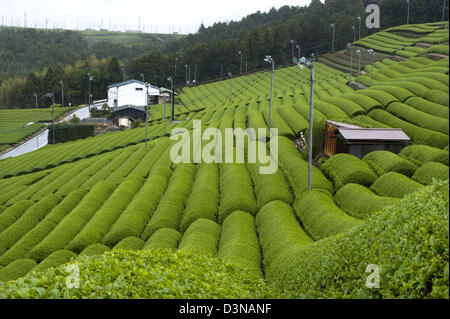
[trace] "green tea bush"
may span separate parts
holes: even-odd
[[[256,224],[263,255],[263,263],[265,271],[270,271],[272,265],[278,258],[278,256],[282,250],[287,248],[298,249],[312,243],[311,239],[304,231],[296,219],[291,206],[281,201],[276,200],[269,203],[262,208],[258,213],[256,217]]]
[[[138,250],[142,249],[145,244],[145,243],[142,239],[135,237],[131,236],[123,239],[112,248],[115,250],[119,249],[128,250]]]
[[[0,265],[6,265],[17,259],[25,258],[29,258],[29,252],[45,238],[58,224],[61,220],[75,208],[86,194],[88,192],[84,190],[76,190],[66,197],[54,208],[47,214],[43,220],[38,223],[35,227],[23,236],[6,252],[0,256]]]
[[[29,259],[18,259],[8,265],[2,269],[0,271],[0,283],[3,281],[9,281],[17,279],[24,276],[25,275],[31,271],[37,264],[33,260]]]
[[[314,103],[314,107],[316,108],[328,118],[326,119],[335,120],[340,119],[344,119],[348,118],[348,117],[347,113],[346,113],[338,107],[332,104],[325,102],[321,100],[315,100]]]
[[[307,130],[309,126],[308,121],[295,111],[293,107],[289,106],[285,106],[287,107],[282,107],[277,110],[282,117],[290,127],[293,131],[295,134],[295,136],[300,136],[301,132],[305,133]]]
[[[406,105],[407,104],[418,110],[429,114],[435,116],[443,118],[448,120],[449,118],[449,111],[448,107],[435,103],[431,102],[419,97],[412,97],[406,101]]]
[[[404,148],[399,154],[401,156],[411,161],[417,165],[420,166],[425,163],[430,162],[436,162],[444,164],[448,166],[449,164],[449,152],[444,150],[425,145],[411,145]]]
[[[449,107],[449,94],[437,90],[431,89],[433,90],[429,90],[424,94],[423,98],[432,102]]]
[[[31,206],[35,203],[34,202],[30,200],[22,200],[15,203],[11,206],[5,209],[0,215],[0,233],[2,232],[17,221],[27,210]]]
[[[80,272],[80,289],[67,288],[66,281],[67,277],[70,273],[63,265],[48,270],[42,273],[32,273],[14,282],[0,283],[0,298],[26,298],[53,299],[57,298],[76,299],[107,299],[122,298],[177,299],[181,298],[196,299],[226,298],[243,299],[262,299],[280,297],[279,292],[273,289],[270,285],[266,285],[262,278],[246,270],[227,264],[219,259],[182,251],[176,251],[158,249],[134,251],[117,250],[96,256],[79,258],[77,262]]]
[[[193,183],[191,192],[186,202],[186,207],[181,218],[180,227],[181,232],[184,232],[192,222],[199,218],[206,218],[215,221],[218,213],[219,193],[219,169],[217,164],[207,164],[203,163],[198,166],[197,172],[194,183]]]
[[[186,201],[191,191],[196,171],[196,165],[192,164],[177,164],[168,186],[166,192],[158,205],[158,207],[147,225],[141,237],[146,241],[150,238],[152,234],[160,228],[172,228],[177,230],[179,228],[183,212],[185,208]]]
[[[414,95],[412,92],[404,88],[396,86],[383,85],[381,86],[374,86],[373,90],[378,90],[386,92],[397,98],[400,102],[403,102]],[[367,89],[372,91],[372,88]]]
[[[117,185],[104,181],[97,183],[94,187],[70,213],[62,219],[49,235],[30,251],[29,257],[39,262],[44,259],[54,251],[64,249],[70,242],[83,228],[96,212],[109,197]]]
[[[418,167],[411,162],[391,152],[385,151],[375,151],[369,153],[363,157],[363,161],[367,162],[372,169],[377,172],[378,175],[382,175],[385,173],[392,171],[400,173],[406,176],[410,177],[414,174]]]
[[[255,220],[253,216],[243,211],[235,211],[226,218],[223,223],[221,229],[221,233],[217,257],[225,261],[226,262],[242,268],[247,268],[253,273],[262,275],[260,266],[261,262],[261,258],[260,249],[255,227]]]
[[[220,164],[220,196],[221,194],[218,218],[220,225],[226,217],[236,210],[241,210],[249,213],[255,215],[257,211],[257,204],[255,199],[252,181],[249,173],[245,164]]]
[[[420,127],[443,133],[448,135],[449,129],[449,120],[435,116],[427,114],[426,112],[419,111],[414,108],[404,104],[393,102],[387,109],[387,111],[396,116],[408,122],[416,125]]]
[[[292,141],[283,137],[278,137],[279,157],[279,164],[285,173],[288,180],[293,191],[296,196],[307,190],[308,185],[308,163],[301,158],[299,153],[294,146]],[[311,187],[325,190],[331,193],[334,193],[333,185],[323,174],[320,169],[312,165],[311,182]]]
[[[356,93],[359,95],[362,95],[370,97],[379,102],[384,108],[388,106],[390,103],[395,102],[400,100],[387,92],[383,91],[379,89],[372,89],[370,90],[360,90]]]
[[[139,192],[121,215],[103,239],[103,243],[112,247],[124,238],[131,236],[140,237],[148,222],[157,208],[159,203],[165,192],[172,172],[170,168],[171,164],[167,151],[158,161],[151,170],[149,176]]]
[[[100,255],[108,251],[110,251],[110,249],[108,246],[101,244],[92,244],[82,251],[79,255],[80,257],[85,256],[89,256]]]
[[[400,128],[411,138],[413,142],[419,144],[423,144],[435,147],[442,148],[449,144],[449,136],[442,133],[419,127],[415,125],[400,119],[393,115],[385,111],[381,110],[374,110],[369,113],[370,117],[389,126],[394,127]]]
[[[447,180],[449,177],[449,167],[440,163],[432,162],[428,162],[421,166],[415,173],[412,177],[412,179],[422,184],[427,185],[432,185],[433,179],[440,180]]]
[[[351,100],[341,97],[329,97],[323,100],[338,107],[346,113],[349,117],[353,117],[358,115],[362,115],[366,114],[366,110],[363,107],[356,103]]]
[[[360,222],[360,220],[348,215],[336,205],[333,199],[328,193],[321,190],[311,190],[304,193],[296,199],[294,207],[295,211],[305,230],[314,240],[318,240],[338,234],[346,231]]]
[[[350,154],[340,153],[342,154],[337,154],[328,159],[321,167],[321,169],[328,178],[332,180],[337,190],[349,183],[354,183],[366,186],[370,186],[377,178],[377,175],[372,170],[367,163]]]
[[[155,249],[159,248],[170,249],[177,249],[182,235],[181,233],[171,228],[161,228],[156,231],[144,245],[143,249]]]
[[[143,177],[137,176],[130,176],[123,181],[114,191],[109,198],[88,222],[84,227],[67,246],[67,249],[79,253],[91,244],[97,243],[101,243],[104,237],[108,232],[111,227],[130,203],[141,187],[144,181]]]
[[[34,266],[33,271],[37,272],[41,272],[44,271],[49,268],[58,266],[64,264],[68,262],[73,258],[78,257],[76,256],[78,255],[71,251],[67,250],[59,250],[54,252],[47,257],[40,263],[35,267]]]
[[[26,211],[17,221],[1,233],[0,234],[0,241],[4,247],[8,249],[12,247],[17,241],[29,231],[33,229],[60,201],[61,197],[53,194],[49,194],[28,209]]]
[[[429,53],[436,53],[449,56],[449,46],[447,45],[435,45],[425,50]]]
[[[341,95],[341,98],[346,100],[350,100],[359,105],[367,112],[369,112],[375,109],[379,108],[383,108],[383,105],[378,101],[368,96],[356,93],[349,93],[347,94]]]
[[[271,128],[277,128],[278,130],[278,135],[283,136],[285,136],[289,138],[293,138],[297,135],[296,134],[286,122],[277,110],[278,109],[272,109],[271,118],[270,116],[271,124]],[[264,117],[267,124],[269,123],[269,109],[267,108],[262,112]],[[261,127],[256,127],[259,128],[264,128],[267,126],[259,126]]]
[[[381,210],[385,207],[393,204],[398,200],[394,198],[377,196],[369,189],[361,185],[350,183],[341,188],[336,194],[334,198],[335,202],[348,214],[359,219],[364,219]]]
[[[213,221],[206,219],[200,218],[193,222],[182,236],[178,249],[190,251],[197,254],[203,254],[208,255],[215,256],[217,251],[217,246],[220,230],[220,226]]]
[[[302,249],[284,249],[273,268],[266,272],[266,280],[296,298],[356,298],[413,299],[436,298],[448,299],[449,267],[448,251],[449,231],[448,189],[449,185],[448,181],[437,183],[414,194],[409,195],[392,206],[387,207],[347,232],[309,245]],[[369,275],[373,274],[373,270],[368,269],[368,265],[378,265],[380,273],[380,289],[367,288],[366,282],[370,280]]]
[[[373,191],[380,196],[384,196],[398,198],[403,198],[405,195],[413,193],[420,190],[424,186],[403,175],[395,172],[390,172],[381,176],[375,181],[371,187],[372,192]]]

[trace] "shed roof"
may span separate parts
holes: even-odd
[[[357,140],[388,141],[403,141],[407,142],[411,140],[400,128],[337,128],[338,132],[341,134],[344,139],[349,140]]]
[[[112,108],[113,113],[114,112],[116,112],[127,109],[134,109],[140,111],[145,112],[145,106],[126,105],[125,105],[117,107],[115,107]]]
[[[327,120],[326,122],[336,127],[337,128],[361,128],[358,126],[349,124],[340,122],[338,122]]]

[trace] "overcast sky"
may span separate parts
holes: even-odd
[[[78,29],[85,29],[89,27],[93,29],[99,29],[103,19],[103,28],[124,31],[125,29],[132,30],[137,30],[139,25],[139,16],[141,21],[141,31],[166,33],[175,27],[175,31],[183,33],[196,32],[202,21],[207,27],[216,22],[235,21],[239,20],[247,15],[258,11],[265,12],[274,7],[278,9],[284,5],[297,6],[304,6],[309,4],[311,0],[189,0],[162,0],[158,1],[150,0],[68,0],[0,0],[0,14],[4,25],[24,26],[24,13],[26,13],[27,27],[45,27],[46,19],[48,28],[59,27],[69,29],[76,29],[78,20]]]

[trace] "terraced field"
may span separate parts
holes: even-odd
[[[312,170],[312,191],[307,191],[308,164],[294,146],[292,139],[308,132],[309,104],[309,72],[295,67],[278,69],[275,73],[271,127],[278,127],[278,169],[274,175],[260,175],[259,170],[266,163],[171,163],[170,151],[175,142],[164,136],[164,123],[155,115],[149,129],[150,143],[147,149],[143,144],[145,129],[141,128],[45,147],[32,153],[0,161],[0,282],[24,277],[31,286],[34,276],[75,259],[120,249],[145,250],[163,249],[215,257],[240,269],[246,269],[286,292],[284,296],[343,297],[404,297],[419,298],[448,297],[448,216],[449,134],[448,57],[424,57],[422,52],[401,60],[388,59],[389,55],[406,55],[413,43],[445,43],[442,30],[448,31],[448,23],[394,28],[361,40],[359,44],[390,54],[375,64],[373,87],[355,91],[349,85],[349,75],[319,62],[315,63],[316,75],[313,126],[316,157],[322,150],[325,120],[343,121],[365,127],[400,127],[412,138],[412,144],[398,154],[382,151],[373,152],[360,159],[347,154],[337,154]],[[177,114],[177,121],[167,126],[167,130],[185,128],[192,131],[195,120],[202,120],[202,129],[217,128],[222,132],[227,128],[266,128],[269,116],[270,73],[264,72],[234,79],[231,93],[229,80],[184,89],[180,97],[186,109]],[[383,289],[376,292],[364,286],[341,288],[334,275],[339,268],[349,283],[356,285],[355,275],[343,271],[348,266],[364,275],[366,263],[389,263],[383,274]],[[431,257],[436,267],[428,273],[409,274],[407,264],[424,270]],[[397,270],[408,273],[405,285],[397,289]],[[360,81],[368,86],[369,76],[363,73]],[[0,284],[0,292],[11,290],[9,284]],[[429,232],[433,232],[433,248],[428,245]],[[353,262],[348,265],[339,258],[340,254]],[[14,292],[10,291],[3,296],[15,297]],[[376,240],[373,250],[366,246]]]

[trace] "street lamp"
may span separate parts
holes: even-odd
[[[409,24],[410,12],[410,0],[407,0],[408,7],[407,8],[407,24]]]
[[[335,24],[331,24],[332,32],[332,53],[334,53],[335,37]]]
[[[315,62],[315,55],[313,52],[311,55],[312,62]]]
[[[361,18],[359,15],[357,18],[359,26],[358,29],[358,35],[359,33],[358,37],[358,40],[362,39],[361,38]]]
[[[373,84],[373,73],[374,69],[373,71],[374,65],[374,51],[373,49],[369,49],[368,52],[371,56],[371,76],[370,85],[372,88]]]
[[[59,84],[61,84],[62,95],[61,100],[61,106],[63,109],[64,105],[64,87],[63,80],[61,80],[60,79]]]
[[[52,140],[54,145],[55,143],[55,108],[54,95],[54,91],[51,93],[47,93],[44,95],[48,98],[52,97],[53,111],[53,116],[52,133]]]
[[[35,100],[36,112],[36,125],[38,122],[38,98],[37,100],[38,96],[37,93],[34,93]],[[38,149],[38,139],[36,136],[36,146]]]
[[[145,83],[146,89],[145,109],[145,119],[146,125],[145,142],[145,148],[147,148],[148,134],[148,102],[148,97],[149,83]]]
[[[442,17],[442,21],[444,21],[445,17],[446,2],[446,0],[444,0],[443,7]]]
[[[232,100],[232,74],[230,71],[228,74],[230,77],[230,103]]]
[[[167,80],[171,82],[171,95],[172,99],[171,104],[171,122],[175,121],[174,120],[174,79],[171,77],[170,76]]]
[[[300,60],[300,56],[301,48],[299,44],[297,44],[296,47],[298,50],[298,62]]]
[[[313,114],[314,92],[314,64],[310,61],[303,57],[302,57],[298,64],[301,71],[305,66],[310,69],[310,105],[309,128],[309,132],[308,155],[308,190],[311,190],[311,177],[312,163],[313,141]]]
[[[356,27],[354,26],[352,26],[353,36],[354,34],[353,39],[353,43],[357,42],[356,41]]]
[[[349,81],[351,81],[352,71],[352,63],[353,51],[353,47],[352,43],[348,43],[348,45],[347,46],[350,51],[350,66],[349,77]]]
[[[185,64],[185,69],[186,73],[185,80],[186,85],[188,85],[188,66],[189,65]]]
[[[356,54],[358,55],[358,83],[360,83],[360,64],[361,52],[358,48],[358,50],[356,50]]]
[[[239,75],[242,75],[242,62],[243,54],[240,50],[238,53],[238,54],[240,57],[240,71]]]
[[[274,67],[275,63],[274,59],[270,56],[265,56],[267,57],[263,60],[266,61],[264,62],[271,63],[272,67],[271,80],[270,95],[269,114],[269,118],[268,125],[269,137],[271,133],[270,129],[271,125],[271,119],[272,101],[273,88],[274,74]]]
[[[164,105],[164,137],[166,134],[166,100],[165,95],[163,95]],[[173,81],[172,77],[169,76],[167,80],[170,82],[171,82],[171,88],[173,85]],[[172,110],[172,114],[174,113]],[[173,95],[173,92],[172,93]]]
[[[94,79],[91,73],[88,73],[89,89],[89,97],[88,97],[89,110],[90,112],[90,107],[92,98],[91,89],[91,83],[93,80]]]
[[[295,45],[294,44],[294,40],[290,40],[290,41],[292,48],[292,60],[295,64],[294,60],[295,56],[294,50],[296,49],[294,49]]]

